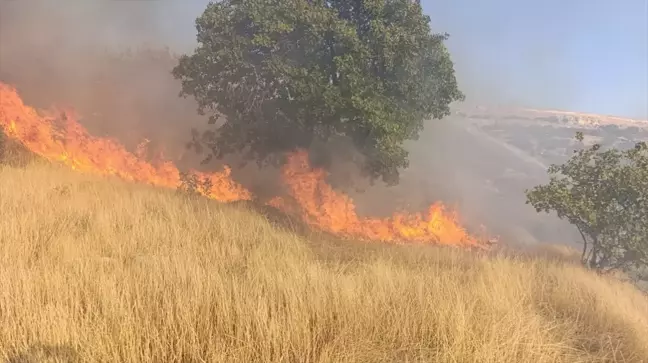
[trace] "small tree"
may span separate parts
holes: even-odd
[[[648,148],[645,142],[638,142],[634,148],[625,150],[611,149],[603,150],[599,144],[573,151],[574,155],[564,165],[553,165],[549,168],[550,182],[526,191],[528,204],[533,205],[538,212],[548,212],[555,211],[560,218],[567,220],[576,227],[582,236],[583,246],[581,260],[584,265],[601,272],[606,272],[617,269],[626,270],[642,270],[648,266]],[[583,134],[578,132],[576,138],[579,142],[583,142]]]
[[[195,96],[201,113],[211,111],[210,123],[225,122],[217,130],[194,135],[194,143],[207,146],[211,156],[221,158],[227,154],[242,152],[248,160],[271,161],[283,153],[298,148],[308,148],[315,141],[325,142],[336,137],[347,137],[364,157],[361,167],[372,180],[379,177],[391,184],[398,182],[398,169],[408,166],[407,153],[403,147],[404,141],[417,138],[425,119],[448,116],[450,102],[464,98],[457,86],[452,61],[443,43],[448,34],[433,34],[418,2],[409,0],[223,0],[209,4],[196,22],[198,46],[193,54],[182,56],[173,73],[182,83],[182,94]]]

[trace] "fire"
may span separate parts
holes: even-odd
[[[470,235],[458,222],[456,213],[447,211],[442,203],[436,203],[430,206],[425,214],[419,213],[412,214],[398,213],[388,218],[364,218],[357,215],[353,201],[349,196],[335,191],[325,180],[327,174],[324,170],[311,168],[306,151],[299,151],[289,156],[288,161],[282,171],[283,182],[288,186],[292,201],[278,197],[271,200],[269,204],[290,214],[299,214],[306,223],[312,226],[334,234],[356,239],[375,240],[393,242],[426,242],[444,245],[481,246],[480,240]]]
[[[151,163],[126,150],[122,145],[115,141],[91,136],[77,121],[73,113],[69,111],[63,113],[64,117],[42,116],[34,109],[25,105],[15,89],[0,82],[0,125],[9,137],[16,139],[34,153],[49,160],[61,162],[75,170],[102,175],[113,175],[129,181],[147,183],[156,186],[171,188],[177,187],[181,181],[180,171],[172,162],[166,161]],[[208,197],[223,202],[252,199],[251,193],[230,178],[231,169],[226,168],[221,173],[195,173],[198,178],[209,181],[210,190],[201,192]]]
[[[298,151],[290,155],[282,171],[282,178],[288,189],[290,196],[286,198],[278,197],[271,200],[268,204],[288,214],[296,215],[309,225],[340,236],[357,239],[396,242],[421,242],[447,245],[484,247],[480,240],[470,235],[458,222],[456,213],[449,211],[440,203],[431,204],[426,214],[418,213],[413,214],[397,213],[389,218],[365,218],[357,215],[353,201],[349,196],[335,191],[325,180],[327,175],[324,170],[311,168],[306,151]],[[145,157],[148,140],[139,145],[134,153],[128,152],[124,146],[113,140],[91,136],[77,121],[74,114],[67,110],[62,118],[51,115],[42,116],[33,108],[25,105],[15,89],[0,82],[0,125],[8,136],[17,140],[34,153],[51,161],[58,161],[75,170],[101,175],[113,175],[129,181],[149,184],[160,187],[175,188],[181,184],[181,172],[171,161],[148,162]],[[196,177],[207,184],[207,188],[196,191],[208,197],[223,202],[253,199],[253,195],[246,189],[231,178],[231,169],[226,166],[222,172],[211,173],[193,172]]]

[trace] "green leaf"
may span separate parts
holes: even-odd
[[[430,29],[428,16],[423,15],[421,6],[409,0],[332,0],[326,1],[292,0],[224,0],[209,5],[196,22],[198,46],[194,52],[181,58],[173,73],[182,83],[182,94],[196,98],[201,111],[224,117],[226,122],[214,133],[206,134],[203,141],[216,157],[221,157],[231,153],[242,153],[262,163],[276,155],[339,138],[347,138],[364,157],[360,167],[370,179],[381,178],[391,184],[398,182],[399,170],[408,166],[407,153],[403,148],[404,141],[417,138],[425,120],[437,119],[450,115],[449,103],[464,99],[458,88],[450,55],[443,43],[448,34],[433,34]]]
[[[648,267],[648,150],[643,143],[637,143],[634,147],[627,150],[603,149],[601,145],[594,145],[584,149],[576,150],[573,156],[563,165],[552,165],[548,170],[551,179],[548,184],[538,186],[527,192],[527,203],[533,205],[538,212],[555,212],[560,218],[568,220],[581,232],[583,239],[583,263],[600,271],[607,271],[615,269],[634,270]],[[576,139],[583,141],[582,133],[578,133]]]

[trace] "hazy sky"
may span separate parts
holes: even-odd
[[[457,64],[458,74],[467,92],[474,90],[484,97],[489,94],[538,107],[552,107],[646,118],[648,114],[648,0],[424,0],[424,9],[432,18],[433,28],[451,33],[449,46]]]
[[[425,12],[431,16],[433,31],[450,33],[449,47],[454,59],[461,88],[474,103],[508,103],[541,108],[550,108],[648,118],[648,0],[422,0]],[[31,9],[15,13],[43,16],[37,23],[44,22],[57,7],[69,20],[55,22],[74,29],[74,37],[79,38],[85,34],[91,39],[96,39],[98,30],[105,39],[114,39],[115,43],[135,42],[152,37],[177,49],[192,50],[195,37],[194,20],[204,9],[209,0],[98,0],[81,3],[77,0],[42,0],[38,6],[27,5]],[[83,15],[88,8],[95,13],[92,17]],[[42,31],[37,29],[36,39],[43,38]],[[10,40],[15,35],[5,34]],[[23,3],[35,4],[34,0]]]
[[[522,104],[532,107],[554,108],[635,117],[648,118],[648,0],[423,0],[424,11],[431,17],[434,31],[451,33],[448,45],[454,57],[459,78],[465,92],[472,100]],[[182,30],[174,35],[180,40],[187,36],[193,36],[192,22],[208,1],[204,0],[185,0],[185,8],[173,10],[172,30]]]

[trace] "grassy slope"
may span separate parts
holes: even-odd
[[[462,362],[648,362],[648,299],[631,286],[600,277],[569,263],[540,258],[475,255],[467,252],[437,248],[366,245],[304,238],[278,229],[249,209],[178,196],[173,192],[80,175],[49,165],[36,163],[23,167],[0,166],[0,360],[13,362],[60,361],[117,362],[391,362],[414,361]]]

